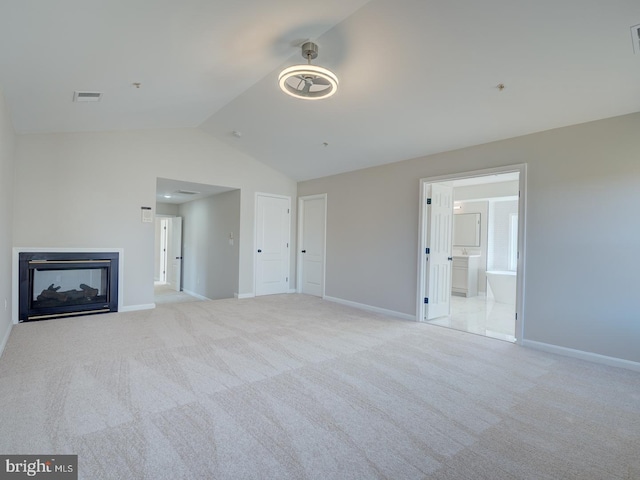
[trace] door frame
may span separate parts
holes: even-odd
[[[326,272],[326,249],[327,227],[327,193],[298,197],[298,224],[297,249],[296,260],[297,264],[296,279],[296,289],[297,293],[302,293],[302,280],[303,260],[301,250],[303,238],[304,214],[304,201],[310,200],[323,199],[324,201],[324,218],[323,233],[324,237],[323,242],[323,263],[322,267],[323,271],[322,288],[321,298],[325,298]]]
[[[526,216],[527,200],[526,183],[527,164],[523,163],[442,175],[424,178],[420,178],[418,250],[418,269],[416,303],[416,321],[422,322],[424,317],[423,293],[425,289],[426,258],[425,251],[427,247],[427,241],[425,229],[427,223],[426,194],[428,184],[506,173],[519,172],[519,187],[520,195],[518,205],[518,250],[516,304],[515,335],[517,344],[522,344],[525,320],[524,316],[525,292],[526,244]]]
[[[163,284],[167,284],[167,275],[168,253],[167,249],[168,241],[168,228],[167,224],[170,217],[164,216],[162,217],[157,217],[160,221],[160,265],[160,277],[159,281]]]
[[[257,296],[257,276],[258,254],[257,250],[258,240],[258,201],[259,197],[269,197],[283,199],[288,200],[289,219],[287,236],[289,240],[288,243],[289,253],[286,258],[286,269],[289,278],[288,285],[292,284],[291,283],[290,275],[291,271],[291,249],[292,245],[291,238],[291,197],[284,195],[260,192],[255,192],[254,203],[254,215],[253,254],[253,297]],[[287,293],[291,291],[291,289],[287,287]]]

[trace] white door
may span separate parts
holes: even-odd
[[[300,198],[299,207],[300,228],[299,245],[299,266],[300,292],[306,294],[322,297],[324,293],[325,248],[326,210],[326,195],[321,195]]]
[[[431,192],[426,206],[428,219],[427,224],[427,246],[429,253],[427,254],[426,277],[425,281],[426,291],[425,319],[429,320],[450,314],[451,276],[452,246],[453,196],[453,187],[448,185],[435,183],[431,185]]]
[[[290,231],[290,198],[258,194],[256,201],[256,259],[255,292],[256,296],[274,294],[287,293],[289,289],[289,253]]]
[[[176,291],[181,291],[181,277],[182,255],[182,217],[171,217],[167,223],[167,274],[166,278],[169,286]]]

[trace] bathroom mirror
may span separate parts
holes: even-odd
[[[480,247],[480,225],[481,217],[480,213],[470,213],[468,214],[457,214],[453,216],[454,220],[453,225],[453,245],[463,247]]]

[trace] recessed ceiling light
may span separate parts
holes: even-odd
[[[164,198],[171,198],[171,195],[164,195]]]

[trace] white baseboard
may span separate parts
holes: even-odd
[[[415,315],[410,315],[395,311],[372,306],[351,301],[329,296],[324,296],[323,299],[329,301],[340,304],[356,308],[363,310],[381,314],[406,320],[415,321]]]
[[[13,325],[13,323],[9,323],[8,329],[3,337],[0,341],[0,358],[8,341]]]
[[[191,291],[183,289],[183,292],[189,295],[204,301],[210,301],[211,299],[207,297],[203,296]]]
[[[144,310],[152,309],[156,308],[156,304],[154,303],[150,303],[152,304],[143,304],[127,306],[123,306],[119,308],[119,312],[130,312]]]
[[[640,363],[632,361],[579,350],[559,346],[525,339],[521,342],[522,346],[534,349],[579,359],[601,364],[640,372]]]
[[[254,293],[246,293],[242,294],[234,293],[234,297],[238,299],[243,299],[252,298],[256,297]]]

